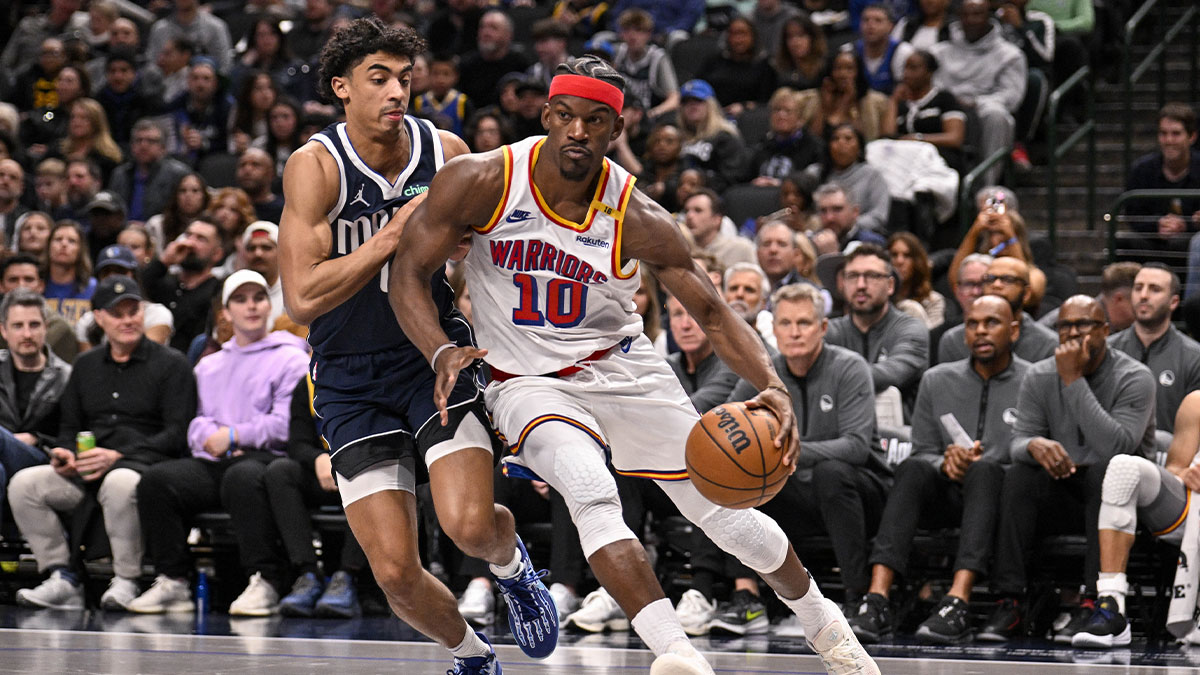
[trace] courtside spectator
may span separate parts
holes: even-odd
[[[128,218],[143,222],[163,211],[181,178],[191,172],[188,166],[173,158],[167,156],[165,134],[162,128],[153,120],[143,119],[135,124],[132,132],[130,160],[114,170],[108,186],[127,207]],[[159,242],[163,247],[167,242]]]
[[[686,228],[691,234],[698,249],[711,254],[726,268],[740,262],[755,262],[755,251],[751,242],[736,235],[726,235],[721,232],[722,221],[725,215],[723,201],[714,191],[707,188],[701,188],[689,196],[683,203]]]
[[[984,293],[996,295],[1007,299],[1021,324],[1019,336],[1015,339],[1013,349],[1017,356],[1034,363],[1053,355],[1060,341],[1053,331],[1035,321],[1023,308],[1032,292],[1030,280],[1030,267],[1020,259],[1000,256],[991,262],[982,280]],[[963,337],[964,325],[959,325],[945,332],[940,339],[937,352],[937,363],[945,363],[969,357],[969,348]]]
[[[96,281],[92,276],[92,261],[83,231],[77,224],[69,221],[61,221],[51,231],[49,244],[43,258],[43,265],[46,270],[47,281],[44,293],[49,307],[62,316],[73,326],[91,306],[90,300],[96,287]]]
[[[694,79],[684,83],[680,90],[682,105],[679,117],[684,143],[681,153],[688,168],[696,168],[703,172],[706,186],[719,192],[736,183],[743,173],[743,163],[744,143],[736,127],[724,117],[711,85],[704,80]]]

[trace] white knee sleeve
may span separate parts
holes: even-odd
[[[737,510],[720,507],[706,500],[688,480],[670,483],[662,482],[658,483],[680,510],[681,514],[700,527],[719,548],[732,555],[752,570],[764,574],[775,572],[785,561],[789,544],[786,535],[774,520],[758,511],[751,509]]]
[[[1102,504],[1100,509],[1098,525],[1100,530],[1113,530],[1131,534],[1136,532],[1138,506],[1148,504],[1153,501],[1161,486],[1161,479],[1155,466],[1146,459],[1130,455],[1116,455],[1110,461],[1104,479],[1102,489]]]

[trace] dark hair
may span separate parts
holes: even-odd
[[[241,131],[253,137],[254,127],[253,111],[250,102],[257,80],[262,77],[266,77],[277,101],[281,93],[280,88],[268,72],[261,70],[252,70],[243,77],[236,96],[233,126],[234,130]],[[269,108],[264,114],[269,116]]]
[[[10,267],[16,265],[33,265],[37,270],[38,278],[44,280],[46,276],[45,270],[40,260],[26,253],[18,253],[4,259],[0,264],[0,280],[5,275]]]
[[[264,56],[256,51],[255,36],[258,26],[264,24],[268,26],[276,36],[279,44],[277,53],[272,57],[269,65],[275,65],[288,62],[293,58],[285,35],[281,27],[279,19],[261,16],[250,24],[244,37],[247,50],[254,49],[257,57],[256,62],[257,67],[263,67]]]
[[[860,12],[860,16],[868,10],[875,10],[883,12],[890,22],[894,24],[897,20],[891,7],[885,3],[876,1],[868,3]]]
[[[825,146],[823,154],[823,162],[820,180],[824,181],[828,179],[835,169],[833,165],[833,160],[830,148],[833,136],[840,130],[844,128],[850,129],[854,134],[859,145],[859,150],[856,162],[865,162],[865,147],[867,143],[863,134],[853,123],[847,122],[843,122],[826,129],[827,133]]]
[[[339,108],[343,108],[345,104],[333,92],[331,82],[333,77],[344,77],[370,54],[381,52],[414,60],[427,50],[427,43],[414,31],[405,27],[395,28],[389,27],[376,17],[366,17],[354,21],[331,36],[322,49],[319,60],[319,92],[322,97]]]
[[[110,52],[105,60],[105,70],[115,62],[123,62],[128,64],[136,71],[138,68],[137,53],[134,49],[126,47],[118,47]]]
[[[180,234],[185,230],[186,226],[201,214],[207,213],[211,203],[211,198],[206,181],[203,176],[196,172],[191,172],[180,178],[173,186],[165,207],[162,212],[162,222],[163,244],[164,248]],[[178,197],[179,189],[185,179],[194,178],[200,182],[203,203],[199,212],[191,215],[183,214],[179,211]]]
[[[625,87],[625,78],[607,61],[599,57],[590,55],[570,58],[564,63],[558,65],[555,70],[555,74],[574,74],[593,78],[614,86],[624,93]]]
[[[862,100],[870,91],[864,63],[861,57],[851,44],[842,46],[829,60],[821,76],[822,81],[827,77],[831,78],[837,59],[845,55],[853,59],[855,66],[855,100]]]
[[[1148,269],[1154,269],[1166,272],[1170,278],[1170,294],[1174,296],[1180,295],[1181,289],[1181,281],[1177,273],[1164,263],[1157,261],[1152,261],[1144,264],[1138,272]]]
[[[176,50],[187,53],[190,55],[194,55],[197,51],[195,43],[189,38],[183,35],[177,35],[165,40],[168,42],[172,42],[174,45]]]
[[[918,238],[910,232],[902,231],[895,233],[888,238],[886,245],[890,255],[890,249],[894,243],[903,243],[908,250],[908,255],[912,261],[912,276],[907,280],[901,279],[896,292],[900,296],[919,301],[924,301],[932,292],[930,263],[926,250]]]
[[[732,55],[729,49],[727,38],[729,29],[736,23],[742,23],[746,25],[750,31],[752,43],[750,50],[751,59],[755,59],[759,56],[760,40],[757,28],[754,23],[747,17],[740,14],[736,14],[731,18],[722,35],[723,51],[727,57]]]
[[[484,119],[494,119],[499,127],[502,145],[511,144],[515,139],[515,133],[508,118],[496,106],[489,106],[476,112],[465,122],[463,138],[473,152],[477,152],[474,139],[480,124]]]
[[[80,80],[82,94],[81,92],[80,98],[91,97],[92,87],[91,78],[86,68],[76,64],[68,63],[61,68],[60,71],[69,69],[77,73]],[[129,59],[129,63],[133,64],[135,71],[137,68],[136,61]],[[113,58],[110,56],[109,61]]]
[[[811,209],[813,204],[813,194],[816,184],[816,180],[811,174],[798,170],[790,173],[781,180],[781,184],[786,183],[792,184],[800,194],[804,202],[806,210]]]
[[[871,256],[876,257],[886,263],[889,273],[894,270],[890,253],[884,248],[876,244],[865,243],[858,246],[848,253],[845,254],[844,264],[848,264],[857,258]]]
[[[265,149],[272,158],[277,157],[277,152],[281,143],[286,143],[291,151],[300,147],[303,143],[301,136],[303,113],[301,105],[294,99],[285,95],[280,95],[268,110],[268,130],[265,142]],[[296,119],[296,124],[291,136],[286,139],[278,139],[271,130],[270,123],[270,111],[280,106],[288,107],[293,113]],[[276,173],[282,174],[281,170]]]
[[[87,236],[80,224],[72,220],[60,220],[51,229],[47,247],[43,254],[44,260],[44,268],[49,271],[51,244],[58,230],[67,229],[73,229],[79,239],[79,248],[74,266],[74,277],[73,292],[77,293],[82,291],[86,286],[93,271]]]
[[[75,164],[83,164],[90,175],[98,182],[102,184],[102,172],[97,162],[91,159],[84,157],[71,159],[66,162],[67,168]]]
[[[723,200],[718,193],[711,189],[706,187],[701,187],[687,197],[684,201],[685,204],[692,199],[698,196],[704,196],[709,198],[714,215],[725,216],[725,205]]]
[[[936,57],[926,49],[917,49],[912,54],[920,57],[924,63],[927,70],[931,75],[937,71],[940,65]]]
[[[31,290],[24,288],[17,288],[6,293],[0,304],[0,324],[7,325],[7,315],[13,306],[33,307],[38,309],[44,322],[48,320],[48,309],[43,296]]]
[[[796,71],[807,77],[813,76],[821,71],[828,47],[823,30],[814,23],[807,12],[801,11],[788,18],[781,26],[778,45],[773,64],[778,72],[782,75],[789,71]],[[809,63],[803,64],[794,62],[790,52],[787,47],[787,28],[793,25],[798,26],[810,38],[812,55],[808,57]]]
[[[1164,119],[1170,119],[1181,123],[1184,127],[1185,131],[1189,136],[1196,133],[1197,128],[1196,115],[1195,111],[1189,104],[1178,102],[1169,102],[1159,111],[1158,120],[1160,122]]]

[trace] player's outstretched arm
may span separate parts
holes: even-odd
[[[450,342],[441,326],[438,310],[433,300],[430,281],[436,271],[446,263],[472,225],[486,224],[502,195],[504,172],[503,157],[495,152],[482,155],[463,155],[449,162],[435,175],[423,203],[415,209],[405,226],[389,275],[389,299],[400,326],[411,341],[431,363],[436,352],[438,357],[433,364],[438,375],[434,399],[446,423],[445,405],[459,370],[485,353],[472,347],[451,348],[437,353],[440,347]]]
[[[284,171],[285,206],[280,223],[280,269],[285,307],[289,316],[298,323],[305,325],[348,299],[370,282],[394,253],[404,221],[417,205],[411,202],[403,208],[378,232],[349,254],[329,260],[333,238],[327,214],[337,201],[340,182],[336,161],[318,143],[309,143],[298,150],[289,158]]]
[[[781,420],[781,429],[775,443],[788,446],[784,461],[793,466],[799,447],[799,436],[789,395],[774,369],[762,341],[744,320],[730,309],[714,287],[706,273],[692,260],[688,245],[671,216],[660,206],[639,191],[635,191],[627,212],[621,242],[622,258],[635,258],[650,266],[658,279],[696,319],[706,333],[716,353],[733,371],[756,387],[760,393],[751,404],[769,408]]]

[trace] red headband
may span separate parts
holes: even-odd
[[[559,95],[571,95],[599,102],[611,106],[619,115],[623,109],[623,94],[619,88],[595,78],[571,74],[561,74],[555,76],[552,80],[549,91],[549,99]]]

